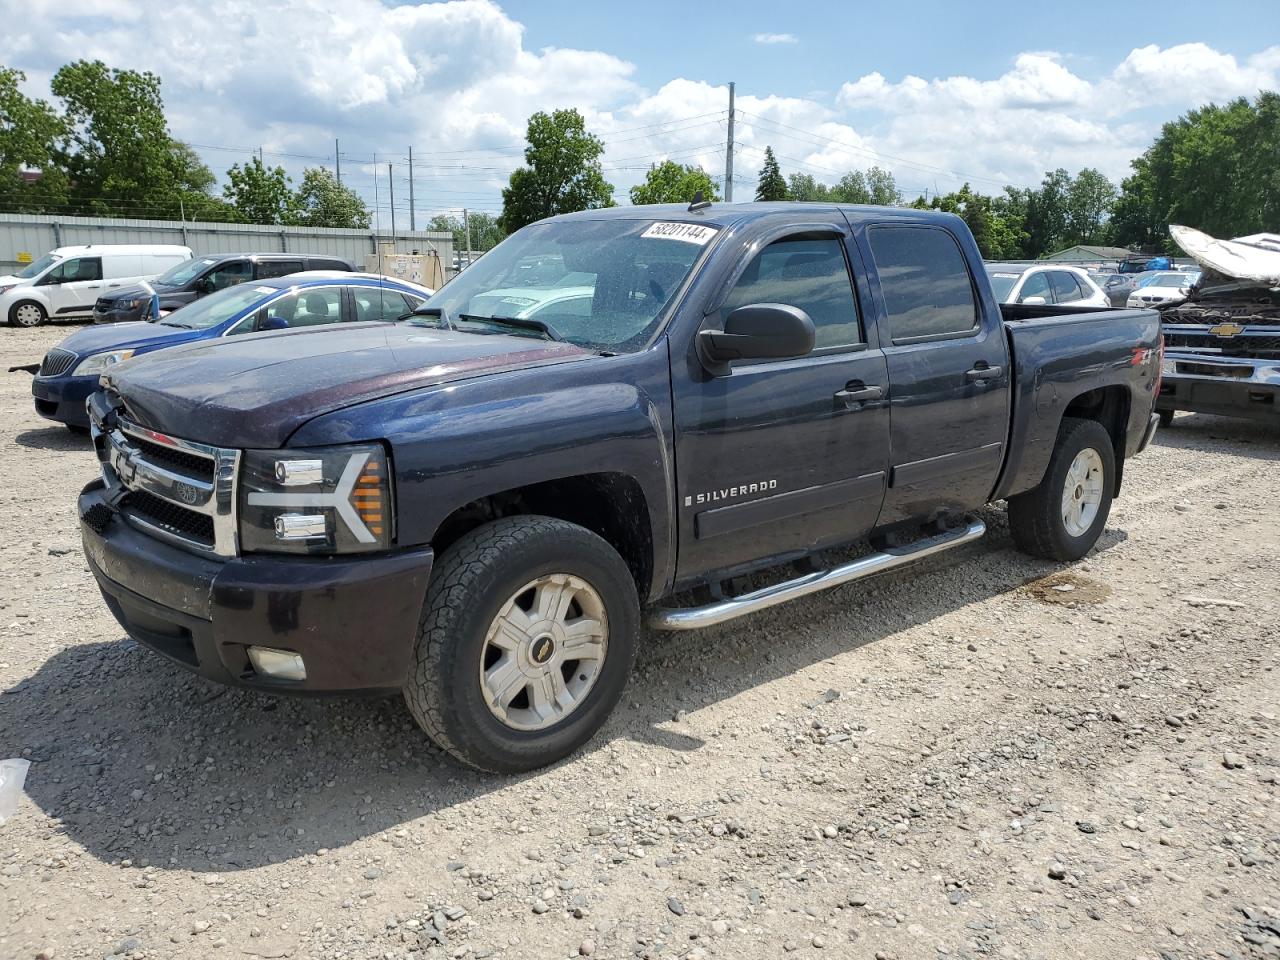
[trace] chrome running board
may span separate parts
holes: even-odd
[[[965,527],[923,539],[906,546],[868,555],[831,569],[810,573],[788,581],[699,607],[656,609],[649,614],[647,622],[651,628],[661,630],[694,630],[712,626],[817,592],[883,572],[974,541],[984,535],[986,528],[984,521],[971,518]]]

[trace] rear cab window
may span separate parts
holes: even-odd
[[[969,336],[977,333],[980,327],[978,306],[970,273],[962,251],[952,235],[940,227],[913,225],[874,225],[868,229],[868,241],[877,270],[890,336],[894,344]]]

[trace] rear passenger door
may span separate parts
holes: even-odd
[[[993,489],[1003,461],[1008,422],[1009,361],[1003,327],[998,317],[985,317],[968,262],[956,238],[941,225],[880,223],[866,227],[865,240],[875,265],[880,334],[890,383],[890,459],[889,482],[879,526],[983,505]]]

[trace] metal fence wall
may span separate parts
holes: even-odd
[[[55,247],[88,244],[177,244],[190,247],[196,255],[243,252],[286,252],[324,254],[347,258],[360,270],[365,254],[377,252],[379,243],[393,242],[390,234],[364,230],[98,218],[54,217],[40,215],[0,214],[0,274],[10,273],[21,265],[18,255],[23,252],[36,259]],[[394,239],[396,253],[435,252],[448,272],[452,270],[454,250],[451,232],[418,231],[397,233]]]

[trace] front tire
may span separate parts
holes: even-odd
[[[422,614],[415,660],[403,695],[418,725],[443,749],[464,765],[488,772],[516,773],[548,765],[575,751],[598,731],[622,696],[634,659],[640,619],[636,585],[628,567],[612,546],[592,532],[568,522],[544,516],[509,517],[478,527],[444,551],[433,572]]]
[[[35,327],[43,324],[47,319],[47,313],[44,307],[37,302],[28,300],[16,302],[10,310],[8,320],[11,325],[19,327]]]
[[[1008,498],[1008,514],[1011,533],[1018,548],[1028,554],[1050,560],[1073,561],[1083,557],[1095,544],[1106,524],[1114,491],[1115,455],[1110,434],[1096,421],[1065,417],[1060,428],[1055,448],[1041,483],[1033,490]]]
[[[1169,428],[1173,422],[1175,410],[1159,410],[1157,412],[1159,419],[1160,428]]]

